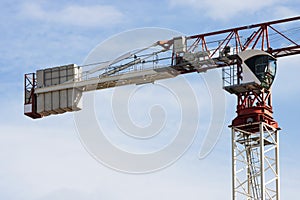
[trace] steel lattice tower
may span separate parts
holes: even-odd
[[[243,76],[241,62],[236,66],[232,66],[223,70],[223,79],[228,81],[228,85],[224,87],[225,90],[237,96],[237,116],[232,122],[230,126],[232,131],[232,190],[233,200],[280,200],[279,187],[279,132],[278,123],[272,118],[273,110],[272,112],[271,89],[267,88],[252,82],[243,84],[241,82]]]

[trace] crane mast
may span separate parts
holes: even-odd
[[[280,200],[279,157],[279,126],[273,116],[271,86],[276,74],[277,58],[300,54],[299,33],[300,16],[295,17],[228,29],[190,36],[180,36],[164,41],[158,41],[147,47],[126,53],[113,60],[94,64],[92,69],[84,70],[84,66],[78,66],[73,64],[39,70],[34,73],[25,74],[25,95],[24,114],[34,119],[54,114],[59,114],[69,111],[77,111],[81,109],[80,103],[83,92],[108,88],[131,84],[140,84],[153,83],[157,80],[171,78],[188,73],[201,73],[211,69],[222,68],[224,90],[237,96],[237,115],[230,125],[232,133],[232,200],[244,199],[251,200]]]

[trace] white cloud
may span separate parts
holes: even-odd
[[[217,1],[205,0],[201,1],[195,0],[169,0],[170,7],[181,7],[190,8],[194,10],[201,11],[205,11],[200,13],[215,20],[227,20],[235,18],[233,17],[243,16],[246,14],[253,13],[265,9],[268,11],[270,6],[273,6],[282,1],[277,0],[253,0],[250,2],[241,1],[237,0],[215,0]]]
[[[124,199],[124,193],[128,199],[143,199],[147,200],[154,199],[197,199],[200,195],[206,199],[220,199],[230,192],[230,187],[220,189],[218,193],[211,193],[212,188],[216,187],[220,188],[223,182],[229,180],[229,176],[220,176],[228,171],[228,167],[222,166],[222,170],[218,170],[219,166],[213,158],[209,158],[203,162],[194,157],[186,163],[186,157],[167,169],[154,173],[137,176],[135,175],[119,173],[105,167],[94,161],[84,150],[80,144],[71,126],[57,128],[57,130],[53,130],[53,126],[46,125],[45,121],[39,121],[38,124],[29,123],[25,126],[12,127],[8,126],[2,126],[0,137],[0,159],[6,162],[1,162],[0,171],[0,199],[28,199],[43,200],[58,199],[71,199],[78,200],[87,199],[91,200],[98,199],[106,199],[113,200]],[[218,182],[213,181],[218,178]]]
[[[57,23],[61,23],[66,24],[78,26],[97,27],[105,27],[113,25],[118,24],[122,21],[123,17],[123,13],[113,6],[107,5],[94,5],[90,6],[70,5],[63,8],[59,10],[49,10],[36,3],[28,3],[23,5],[21,12],[24,15],[35,19]]]
[[[297,16],[299,14],[298,11],[294,10],[291,8],[283,6],[278,6],[274,9],[274,13],[275,17],[280,18],[280,17],[293,16]]]
[[[291,56],[287,57],[279,58],[278,62],[278,66],[276,74],[276,78],[275,78],[273,90],[274,98],[277,98],[281,100],[290,101],[290,97],[295,97],[299,98],[300,85],[295,82],[299,79],[298,77],[300,70],[296,63],[300,63],[300,59],[298,55],[295,56]]]

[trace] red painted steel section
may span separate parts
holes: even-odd
[[[236,112],[237,116],[232,122],[232,126],[241,126],[243,130],[254,133],[258,131],[259,127],[253,124],[260,122],[264,122],[277,129],[278,129],[278,123],[274,120],[273,116],[271,96],[271,91],[266,89],[262,89],[261,91],[254,90],[250,90],[246,92],[242,92],[237,94],[238,103]]]
[[[296,17],[288,18],[279,20],[271,21],[263,23],[254,24],[252,25],[244,26],[233,28],[223,30],[207,33],[201,34],[190,36],[187,38],[190,39],[201,37],[205,37],[208,36],[217,35],[234,31],[237,31],[249,29],[260,27],[264,25],[270,26],[270,25],[283,23],[293,21],[300,20],[300,16],[298,16]]]
[[[276,29],[270,25],[275,25],[283,23],[295,21],[300,20],[300,16],[284,19],[267,22],[233,28],[201,34],[190,36],[187,37],[187,40],[192,40],[197,39],[193,42],[192,46],[197,46],[201,41],[202,51],[208,51],[207,42],[207,38],[211,36],[220,36],[221,38],[217,47],[212,50],[214,52],[210,55],[211,59],[217,51],[221,51],[224,47],[223,44],[227,45],[234,35],[235,37],[236,47],[235,47],[238,52],[243,51],[249,48],[252,43],[251,49],[259,48],[264,51],[266,51],[271,54],[275,57],[280,57],[292,55],[296,54],[300,54],[300,44],[299,44]],[[277,46],[273,47],[274,43],[272,44],[270,40],[269,29],[270,29],[282,37],[282,39],[290,42],[294,46],[292,54],[289,52],[281,51],[279,55],[277,52],[281,50],[282,47]],[[241,32],[246,30],[253,30],[253,31],[248,38],[247,36],[247,40],[243,45],[240,39]]]

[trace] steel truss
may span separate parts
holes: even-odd
[[[259,122],[251,125],[251,126],[256,125],[259,131],[254,133],[246,131],[248,124],[237,126],[231,126],[232,132],[232,175],[232,190],[233,200],[280,200],[279,175],[279,134],[278,129],[264,122]]]
[[[29,73],[24,75],[24,114],[34,119],[38,118],[42,118],[40,114],[36,112],[36,96],[35,92],[36,84],[36,78],[35,73]]]

